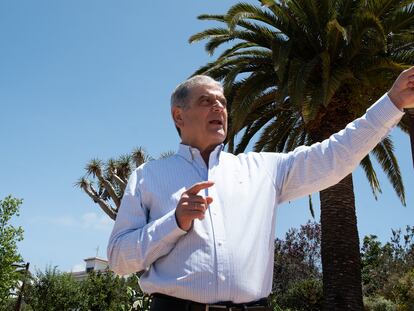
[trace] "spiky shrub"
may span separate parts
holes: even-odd
[[[129,176],[134,169],[152,158],[145,152],[143,148],[137,148],[129,155],[123,155],[116,159],[110,159],[105,163],[99,159],[92,159],[85,167],[86,174],[77,181],[76,185],[84,191],[111,219],[115,220]]]

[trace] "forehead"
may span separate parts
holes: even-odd
[[[220,85],[211,83],[212,84],[203,84],[197,85],[192,88],[190,92],[190,98],[192,99],[196,99],[201,96],[206,95],[213,95],[217,96],[224,97],[223,93],[223,89]]]

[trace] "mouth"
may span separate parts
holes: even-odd
[[[223,122],[222,121],[217,119],[218,120],[213,120],[209,121],[209,124],[218,125],[219,125],[223,126]]]

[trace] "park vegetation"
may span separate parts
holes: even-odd
[[[21,270],[17,268],[22,261],[22,258],[18,251],[17,243],[23,239],[23,231],[22,227],[12,225],[12,219],[19,215],[19,208],[23,201],[12,196],[8,196],[0,201],[0,306],[3,305],[8,298],[11,292],[17,288],[22,276]]]
[[[44,272],[38,271],[30,276],[30,280],[23,294],[23,311],[59,311],[63,310],[120,311],[148,311],[149,297],[142,292],[138,284],[138,276],[134,275],[124,278],[114,275],[111,271],[90,272],[89,277],[82,281],[75,281],[70,273],[61,272],[55,267],[48,267]],[[364,237],[361,251],[362,275],[362,285],[364,297],[364,311],[409,311],[414,309],[414,226],[408,226],[403,230],[393,230],[390,240],[385,243],[381,243],[376,236],[371,235]],[[284,238],[275,240],[275,254],[273,287],[271,299],[275,311],[317,311],[322,310],[323,297],[322,290],[321,255],[321,231],[320,224],[315,222],[309,222],[299,228],[289,229]],[[0,306],[0,310],[13,310],[17,299],[11,295],[6,302]]]

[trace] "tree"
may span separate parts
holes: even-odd
[[[153,159],[142,147],[134,149],[129,155],[122,155],[117,159],[110,159],[105,163],[101,160],[96,158],[91,160],[85,167],[86,174],[77,181],[75,185],[80,188],[114,221],[120,206],[122,197],[128,181],[129,176],[132,171],[144,163]],[[167,151],[160,154],[159,158],[169,157],[175,153],[171,151]]]
[[[258,136],[254,146],[255,151],[287,152],[301,145],[308,145],[323,140],[344,127],[347,123],[363,114],[369,104],[385,92],[400,71],[414,61],[414,5],[412,0],[287,0],[283,1],[261,0],[262,7],[244,3],[233,5],[225,15],[200,15],[199,19],[220,22],[223,26],[208,29],[192,36],[190,42],[207,40],[206,49],[212,55],[219,46],[225,50],[213,61],[200,68],[195,74],[207,74],[223,82],[230,115],[228,142],[228,151],[236,153],[242,152],[253,139]],[[348,175],[336,185],[320,192],[321,209],[324,310],[362,310],[362,298],[358,234],[357,230],[352,175]],[[374,156],[386,173],[400,200],[405,205],[404,187],[390,137],[385,137],[361,163],[376,198],[381,191],[380,185],[371,161]],[[405,116],[399,125],[405,132],[408,128],[408,120]],[[237,142],[236,134],[242,136]]]
[[[275,305],[284,308],[291,308],[295,310],[320,310],[322,298],[320,255],[320,225],[315,222],[309,222],[305,225],[303,225],[298,229],[289,229],[285,236],[285,240],[279,239],[275,239],[275,254],[272,299]]]
[[[35,275],[33,276],[26,289],[24,295],[24,301],[29,307],[25,306],[25,310],[41,311],[46,310],[50,311],[73,310],[78,310],[81,306],[81,293],[79,285],[73,278],[70,273],[62,273],[58,271],[56,267],[48,267],[45,272],[37,271]]]
[[[59,310],[87,310],[128,311],[132,310],[147,311],[149,306],[145,305],[140,308],[133,308],[133,303],[138,300],[143,300],[143,295],[140,289],[135,275],[125,278],[114,275],[111,271],[96,272],[91,270],[87,278],[81,281],[76,281],[70,273],[62,273],[55,267],[48,267],[45,272],[37,271],[31,280],[24,294],[25,305],[23,310],[29,311],[46,310],[50,311]]]
[[[17,243],[23,239],[23,230],[20,226],[16,227],[10,224],[12,217],[19,215],[19,207],[22,203],[22,200],[14,198],[11,196],[7,196],[4,200],[0,200],[0,307],[8,298],[12,289],[16,287],[21,275],[15,268],[14,264],[22,261],[22,258],[17,249]]]
[[[399,295],[398,290],[402,288],[399,285],[404,277],[411,277],[414,269],[414,226],[407,226],[403,234],[402,229],[392,230],[392,236],[389,242],[383,245],[378,240],[376,236],[371,235],[364,238],[361,250],[362,276],[364,296],[377,296],[384,297],[398,303],[396,299]]]
[[[82,310],[98,311],[102,310],[115,311],[115,310],[124,311],[130,310],[130,306],[132,306],[134,299],[138,295],[142,295],[141,291],[139,290],[137,277],[132,276],[132,282],[116,275],[108,270],[103,272],[95,272],[93,271],[89,273],[88,278],[81,282],[80,286],[81,292]],[[131,295],[131,289],[135,287],[135,295]]]
[[[273,286],[272,291],[276,296],[280,295],[284,295],[292,284],[301,281],[309,279],[320,279],[321,275],[320,236],[320,226],[318,223],[309,221],[306,225],[302,225],[299,229],[289,229],[285,236],[284,240],[276,238],[275,243],[275,256],[274,265]]]
[[[152,158],[141,148],[137,148],[129,155],[123,155],[116,159],[110,159],[105,163],[99,159],[93,159],[85,166],[86,175],[78,180],[79,181],[75,184],[84,191],[111,219],[115,220],[129,176],[132,170]],[[95,180],[88,179],[91,175]]]

